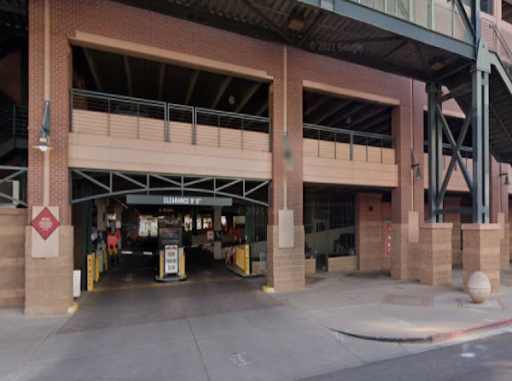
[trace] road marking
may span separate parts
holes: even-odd
[[[237,353],[231,356],[230,359],[233,363],[235,365],[239,366],[239,367],[248,365],[252,364],[251,362],[246,359],[247,355],[244,351],[243,353]]]
[[[100,288],[96,288],[90,293],[99,293],[115,291],[130,290],[150,288],[155,288],[170,287],[192,285],[203,284],[217,282],[238,281],[242,281],[242,278],[225,277],[227,278],[222,278],[203,280],[190,281],[167,283],[154,283],[141,285],[121,286]]]

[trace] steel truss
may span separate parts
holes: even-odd
[[[251,179],[242,179],[219,177],[208,177],[165,174],[147,173],[106,170],[76,169],[72,168],[70,172],[70,182],[77,181],[86,181],[100,191],[90,195],[74,195],[72,184],[70,184],[70,202],[74,204],[90,200],[137,193],[165,192],[167,191],[180,192],[183,197],[187,193],[206,193],[215,196],[229,197],[268,207],[268,191],[266,201],[256,198],[256,191],[269,186],[271,180]],[[123,181],[124,187],[119,186],[119,181]]]
[[[440,83],[427,83],[428,105],[428,154],[429,160],[428,219],[432,222],[443,222],[443,214],[456,213],[472,214],[472,223],[489,223],[489,217],[489,77],[490,71],[489,53],[484,43],[480,42],[478,49],[478,59],[471,71],[471,84],[463,85],[447,94],[443,94]],[[458,164],[472,197],[472,207],[453,210],[443,209],[443,200],[454,169],[457,163]],[[465,119],[457,139],[455,139],[442,112],[442,104],[446,101],[470,92],[472,96],[472,102],[465,111]],[[461,155],[462,146],[471,125],[472,133],[473,168],[471,177]],[[443,132],[450,145],[453,153],[446,173],[443,178],[442,156],[443,152]]]

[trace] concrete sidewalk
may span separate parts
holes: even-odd
[[[355,274],[321,274],[309,277],[306,291],[268,296],[260,290],[265,279],[242,280],[238,278],[200,283],[185,283],[167,287],[127,288],[87,294],[81,302],[79,311],[71,316],[27,317],[19,310],[0,310],[0,381],[64,381],[129,380],[133,381],[180,380],[228,381],[233,380],[295,380],[452,345],[456,340],[439,343],[384,342],[360,339],[340,332],[376,338],[419,338],[512,317],[512,290],[507,285],[512,276],[504,275],[503,290],[489,305],[477,307],[466,304],[465,295],[455,288],[437,288],[421,286],[414,282],[397,282],[384,275],[359,273]],[[507,328],[483,334],[504,333]],[[472,340],[474,334],[457,340]]]
[[[484,329],[500,328],[512,324],[512,274],[508,272],[502,273],[501,293],[492,296],[485,304],[475,305],[466,294],[462,292],[462,270],[455,270],[453,287],[441,287],[423,286],[417,282],[407,281],[401,282],[392,280],[388,275],[379,272],[332,274],[316,274],[308,277],[307,291],[274,296],[294,309],[303,312],[323,326],[338,332],[366,339],[396,342],[438,342],[466,334],[471,334]]]

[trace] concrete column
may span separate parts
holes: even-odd
[[[499,241],[500,231],[500,224],[462,224],[463,238],[463,278],[464,292],[467,292],[467,283],[472,273],[476,271],[482,271],[488,276],[491,283],[492,294],[500,292],[500,245]]]
[[[214,231],[222,231],[221,218],[222,207],[214,207],[213,224]],[[222,258],[222,242],[218,242],[214,241],[214,259],[217,260],[221,260]]]
[[[116,214],[116,230],[121,228],[122,220],[122,216],[124,209],[124,208],[121,204],[117,204],[114,209]],[[121,237],[118,242],[118,247],[122,247]]]
[[[197,207],[193,206],[195,207],[192,207],[192,236],[197,236]]]
[[[358,258],[358,269],[362,271],[369,270],[378,270],[382,269],[385,250],[384,239],[384,233],[382,217],[382,195],[378,193],[358,193],[355,200],[356,204],[356,247]]]
[[[395,138],[395,145],[398,169],[398,187],[392,190],[392,229],[391,252],[391,274],[392,278],[401,280],[406,279],[418,279],[420,262],[420,258],[418,254],[419,227],[420,221],[423,221],[424,196],[423,179],[418,179],[414,177],[415,172],[412,167],[411,149],[414,148],[415,156],[415,161],[419,162],[423,173],[425,173],[425,166],[423,162],[423,118],[423,109],[425,102],[425,91],[424,84],[411,80],[408,97],[404,95],[404,101],[392,111],[392,133]]]
[[[106,200],[104,199],[95,199],[95,204],[97,208],[97,228],[98,232],[105,232],[106,230]]]
[[[29,51],[29,118],[28,125],[38,127],[29,129],[28,144],[28,201],[29,207],[26,234],[25,257],[25,314],[54,314],[67,313],[73,305],[72,289],[73,269],[73,228],[71,224],[71,207],[69,203],[68,139],[70,122],[69,101],[69,90],[71,86],[70,60],[71,50],[68,40],[68,36],[57,28],[51,28],[54,3],[48,0],[29,2]],[[42,247],[36,243],[38,234],[30,224],[35,210],[40,207],[49,207],[59,221],[58,238],[52,244],[51,255],[43,258],[35,258]],[[51,128],[50,143],[53,149],[45,154],[31,147],[37,144],[44,111],[45,100],[51,102],[50,124]]]
[[[302,98],[303,90],[301,78],[288,70],[287,62],[293,62],[297,51],[283,47],[283,73],[276,73],[274,80],[270,87],[269,100],[269,113],[272,123],[272,182],[269,218],[269,225],[267,231],[267,291],[283,292],[303,289],[305,285],[305,262],[304,251],[305,239],[303,221],[303,141]],[[284,160],[284,134],[286,130],[293,158],[293,168],[288,167]],[[280,222],[284,223],[285,215],[281,212],[282,222],[279,215],[282,210],[293,211],[293,224],[288,232],[281,231]],[[293,242],[292,247],[280,247],[280,235],[289,237],[293,233]]]
[[[452,231],[453,225],[450,223],[426,223],[421,225],[420,242],[420,254],[421,260],[419,278],[421,284],[437,286],[452,285],[452,260],[451,256],[452,248]]]

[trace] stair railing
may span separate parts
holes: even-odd
[[[506,40],[502,33],[499,29],[495,23],[489,25],[493,30],[493,45],[491,48],[498,56],[502,62],[505,69],[510,77],[512,78],[512,50]]]

